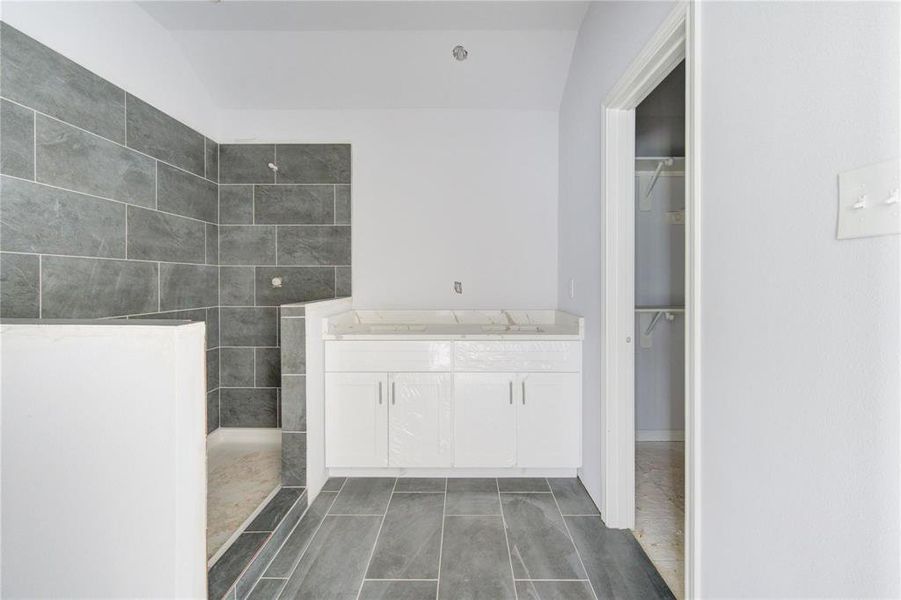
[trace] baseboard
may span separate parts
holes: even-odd
[[[277,428],[251,428],[221,427],[208,434],[207,439],[207,445],[208,449],[225,443],[244,444],[259,444],[263,445],[274,444],[279,444],[281,440],[281,429]]]
[[[338,468],[334,467],[328,469],[329,476],[334,477],[445,477],[453,478],[458,477],[474,478],[483,477],[552,477],[569,478],[576,477],[578,471],[574,468]]]
[[[637,442],[666,441],[684,441],[684,430],[638,430],[635,434],[635,438]]]

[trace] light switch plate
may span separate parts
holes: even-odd
[[[897,234],[901,234],[901,197],[899,197],[899,172],[901,172],[901,161],[893,160],[871,165],[839,174],[839,205],[837,239],[844,239]]]

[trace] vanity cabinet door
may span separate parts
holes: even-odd
[[[326,467],[385,467],[388,463],[388,394],[387,375],[383,373],[328,373],[325,377]]]
[[[524,468],[560,468],[581,466],[581,375],[577,373],[528,373],[519,375],[517,395],[517,466]]]
[[[454,374],[454,467],[514,467],[516,456],[514,385],[516,376],[512,374],[480,373]]]
[[[451,416],[452,387],[450,374],[416,373],[391,373],[389,377],[389,434],[388,439],[389,467],[448,467],[452,465],[453,430]]]

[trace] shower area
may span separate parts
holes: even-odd
[[[351,295],[351,149],[349,144],[263,143],[219,143],[3,22],[0,31],[0,97],[0,223],[0,315],[3,319],[107,321],[186,321],[204,323],[207,455],[207,553],[212,598],[214,572],[228,591],[242,571],[233,565],[252,558],[269,536],[257,536],[256,543],[247,545],[246,530],[272,534],[279,521],[301,496],[305,485],[305,437],[303,420],[292,418],[287,424],[281,410],[281,305]]]

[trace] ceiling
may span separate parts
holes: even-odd
[[[503,1],[467,2],[419,1],[385,2],[274,2],[265,0],[205,2],[177,1],[141,2],[140,6],[172,35],[217,106],[224,109],[364,109],[413,108],[558,109],[577,33],[588,2]],[[459,63],[451,55],[453,46],[463,44],[469,52],[468,60]]]

